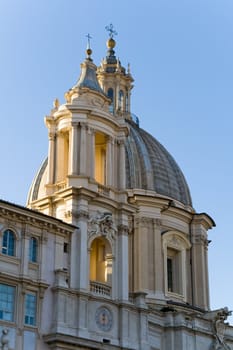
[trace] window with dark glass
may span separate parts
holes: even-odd
[[[112,88],[109,88],[107,92],[107,96],[111,99],[111,104],[109,108],[111,113],[112,112],[114,111],[114,92]]]
[[[36,294],[34,293],[26,293],[25,295],[24,314],[24,322],[26,325],[30,325],[32,326],[36,325],[36,307],[37,301]]]
[[[32,262],[37,262],[37,252],[38,246],[37,239],[35,237],[31,237],[30,239],[29,246],[29,261]]]
[[[122,112],[124,109],[124,93],[121,89],[119,92],[119,108]]]
[[[0,284],[0,320],[4,320],[7,321],[12,322],[14,318],[14,312],[15,292],[15,287],[4,284]]]
[[[126,93],[125,102],[125,106],[126,112],[129,112],[129,105],[128,92]]]
[[[15,236],[14,232],[8,229],[4,231],[2,241],[2,253],[6,255],[13,256],[15,255]]]
[[[172,258],[167,258],[167,280],[168,290],[169,292],[173,292],[173,263]]]

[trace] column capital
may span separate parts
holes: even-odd
[[[126,225],[121,224],[117,226],[118,230],[118,235],[128,236],[129,232],[129,227]]]
[[[88,123],[83,121],[82,122],[78,122],[78,125],[82,128],[86,128],[87,130],[88,126]]]
[[[55,141],[56,135],[55,131],[49,131],[48,135],[49,141]]]
[[[72,217],[77,219],[81,219],[80,218],[88,220],[89,219],[89,215],[88,211],[83,210],[79,209],[81,210],[69,210],[65,212],[65,217],[68,218]]]
[[[157,219],[153,219],[153,223],[155,227],[161,228],[162,224],[162,220],[159,218],[155,218]]]
[[[71,127],[76,128],[74,127],[78,127],[79,123],[75,121],[72,121],[71,123]]]

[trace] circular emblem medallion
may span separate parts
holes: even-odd
[[[112,327],[113,321],[113,317],[111,312],[108,308],[101,306],[103,307],[99,307],[96,311],[95,317],[96,323],[99,329],[106,332],[110,330]]]

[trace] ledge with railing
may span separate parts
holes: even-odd
[[[111,296],[111,286],[107,284],[96,281],[90,281],[90,291],[95,294],[105,296]]]

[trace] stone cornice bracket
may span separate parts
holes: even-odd
[[[204,213],[200,213],[198,214],[194,214],[193,217],[192,224],[197,224],[201,225],[207,230],[212,228],[216,226],[216,225],[214,221],[208,214]]]
[[[91,217],[88,222],[88,235],[89,239],[94,236],[104,236],[110,240],[112,243],[116,238],[117,229],[113,221],[112,214],[107,212],[103,213],[97,212],[96,216]]]

